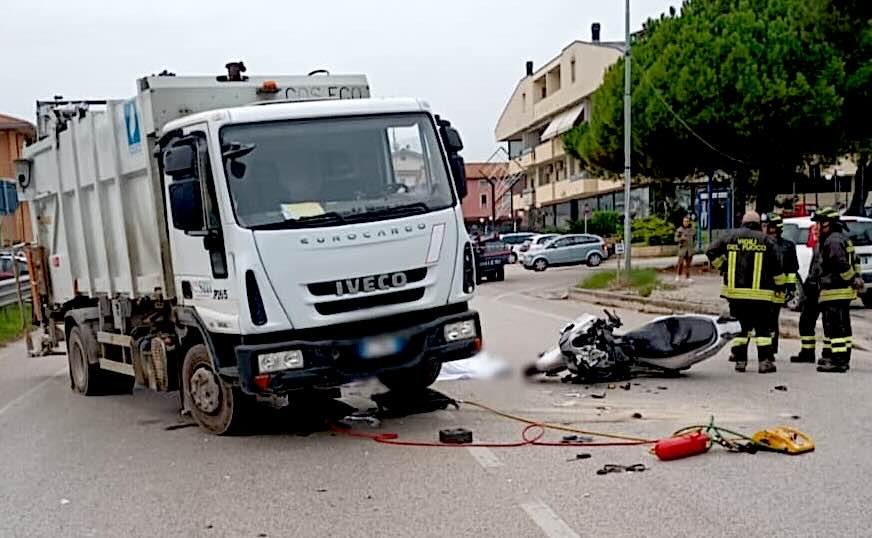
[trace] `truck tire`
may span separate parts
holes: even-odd
[[[512,264],[513,264],[517,263],[519,259],[517,253],[513,252],[510,255],[509,259],[509,263]]]
[[[121,374],[102,370],[97,363],[92,363],[90,359],[92,354],[96,353],[96,340],[94,339],[93,345],[88,345],[89,336],[80,326],[73,326],[70,331],[67,344],[68,348],[67,352],[71,384],[73,390],[83,395],[88,396],[131,393],[134,384],[135,378]]]
[[[399,392],[426,388],[433,384],[438,377],[441,371],[441,363],[434,361],[424,361],[415,367],[385,373],[379,376],[379,380],[387,387],[391,390]]]
[[[494,273],[494,280],[497,281],[504,281],[505,279],[505,270],[504,266],[500,266]]]
[[[222,380],[216,373],[205,345],[197,344],[190,348],[186,354],[182,368],[182,388],[185,405],[196,421],[204,430],[217,435],[239,433],[246,424],[246,419],[254,402],[237,387],[232,386]]]

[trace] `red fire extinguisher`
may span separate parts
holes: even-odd
[[[694,433],[658,440],[653,449],[656,456],[662,460],[672,460],[686,457],[702,453],[708,450],[711,440],[709,436],[703,432],[696,432]]]

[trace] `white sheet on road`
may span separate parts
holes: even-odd
[[[436,381],[449,381],[469,379],[490,379],[509,374],[511,369],[506,361],[492,356],[482,352],[470,358],[444,363],[442,364],[441,373]]]

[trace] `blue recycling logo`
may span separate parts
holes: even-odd
[[[135,99],[124,102],[124,112],[125,128],[128,146],[130,153],[136,153],[141,151],[141,130],[137,112]]]

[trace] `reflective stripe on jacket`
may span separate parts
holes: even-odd
[[[706,254],[714,267],[722,272],[725,281],[720,295],[728,299],[774,301],[775,291],[781,291],[787,280],[783,273],[774,240],[761,232],[745,227],[731,231],[711,244]]]

